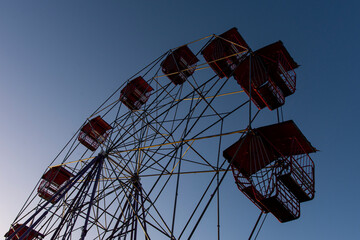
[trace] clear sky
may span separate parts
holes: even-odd
[[[285,118],[294,120],[313,145],[320,151],[312,156],[316,166],[316,195],[314,200],[303,204],[300,220],[282,224],[272,216],[268,216],[258,239],[360,239],[360,218],[359,162],[357,155],[360,114],[357,104],[360,86],[358,79],[360,63],[359,56],[360,33],[358,25],[360,21],[358,1],[258,1],[134,1],[130,2],[112,0],[102,1],[10,1],[0,0],[0,108],[2,112],[0,120],[0,147],[1,157],[0,180],[0,235],[5,233],[46,167],[88,116],[110,93],[141,68],[169,49],[213,33],[219,34],[235,26],[252,48],[256,49],[278,40],[282,40],[293,57],[301,66],[298,70],[297,92],[287,100],[284,110]],[[259,213],[255,206],[249,205],[235,205],[238,222],[231,222],[238,231],[238,239],[246,239]],[[235,197],[244,200],[245,196],[239,193]]]

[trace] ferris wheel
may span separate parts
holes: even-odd
[[[281,222],[296,220],[300,215],[300,203],[314,198],[314,164],[309,155],[316,150],[300,131],[293,121],[282,121],[258,128],[252,128],[253,123],[264,108],[277,111],[285,102],[285,98],[293,94],[296,88],[296,75],[294,71],[298,66],[280,40],[253,52],[235,27],[220,35],[211,35],[170,50],[156,59],[121,85],[87,119],[47,168],[5,235],[6,239],[181,239],[202,239],[197,233],[210,210],[216,235],[215,239],[220,239],[221,203],[220,189],[226,177],[233,177],[237,188],[246,196],[264,213],[271,213]]]

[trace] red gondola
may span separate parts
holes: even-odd
[[[89,121],[81,130],[79,134],[78,139],[81,143],[91,151],[95,151],[100,145],[102,143],[106,140],[112,127],[99,116],[97,116]]]
[[[294,220],[300,216],[300,202],[311,200],[314,196],[314,164],[308,154],[317,151],[307,140],[292,120],[280,123],[276,124],[254,129],[245,136],[224,151],[224,156],[231,164],[236,183],[241,191],[262,210],[271,212],[280,222],[284,222]]]
[[[38,195],[42,198],[46,200],[50,199],[55,195],[53,194],[57,193],[64,183],[70,179],[73,175],[63,167],[61,166],[56,166],[58,167],[54,167],[49,170],[42,176],[42,180],[38,188]],[[52,204],[53,203],[59,198],[57,197],[52,199]]]
[[[248,95],[250,91],[249,83],[251,75],[251,99],[256,106],[260,109],[264,108],[266,105],[271,111],[281,106],[285,103],[285,97],[286,97],[294,93],[296,89],[296,74],[294,69],[298,67],[297,63],[292,58],[281,41],[279,41],[262,48],[254,52],[253,56],[248,56],[237,68],[234,73],[234,77]],[[251,69],[250,66],[250,61],[251,63]]]
[[[280,88],[284,95],[286,97],[294,93],[296,89],[296,74],[294,70],[299,66],[293,59],[283,44],[281,40],[277,42],[273,43],[262,48],[256,51],[255,54],[261,57],[263,61],[266,68],[267,68],[270,75],[275,84]]]
[[[27,235],[23,235],[25,234],[25,232],[30,228],[26,226],[23,226],[23,224],[16,224],[15,226],[11,227],[9,231],[6,233],[4,237],[8,237],[12,235],[14,232],[20,228],[21,228],[16,235],[11,238],[11,240],[17,240],[21,238],[22,237],[25,239],[31,240],[34,239],[34,240],[39,239],[43,239],[45,236],[42,234],[32,229]]]
[[[310,200],[314,198],[315,191],[314,180],[314,164],[309,154],[317,151],[301,132],[293,121],[288,121],[281,123],[259,128],[258,131],[272,146],[278,153],[280,153],[283,160],[283,165],[278,174],[278,179],[302,202]]]
[[[186,81],[186,79],[194,73],[196,66],[196,64],[199,60],[186,45],[181,47],[180,47],[167,56],[165,60],[161,64],[162,70],[164,74],[166,74],[169,79],[176,85],[181,84]]]
[[[153,90],[153,88],[140,76],[130,81],[121,91],[120,97],[120,101],[126,105],[130,110],[139,110],[143,104],[145,104],[148,100]]]
[[[203,49],[202,54],[208,63],[215,72],[220,78],[226,77],[229,78],[238,65],[244,58],[249,48],[245,41],[239,33],[236,28],[233,28],[217,37],[209,44]]]
[[[262,59],[259,56],[256,55],[252,56],[248,56],[237,68],[234,73],[234,77],[246,93],[250,96],[250,89],[249,85],[250,77],[251,75],[251,99],[260,110],[266,106],[271,110],[275,109],[281,106],[285,103],[285,98],[281,90],[275,83],[270,76],[269,72],[268,72]],[[250,61],[251,63],[251,70],[250,67]]]

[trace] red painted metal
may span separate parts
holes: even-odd
[[[38,195],[42,198],[46,200],[48,200],[52,198],[55,193],[59,190],[64,183],[70,179],[73,175],[63,167],[60,166],[52,168],[48,171],[42,176],[42,180],[39,185],[38,190]],[[53,203],[58,199],[54,198],[51,203]]]
[[[264,212],[268,212],[267,208],[259,201],[257,200],[261,195],[247,178],[243,176],[237,168],[233,165],[231,165],[231,167],[235,181],[236,184],[239,190],[250,200],[262,211]]]
[[[288,156],[306,153],[313,153],[317,151],[311,144],[292,120],[274,124],[258,128],[256,131],[260,133],[274,148],[284,156]],[[293,138],[296,138],[301,148],[296,148],[296,149],[292,147],[293,143]]]
[[[236,28],[233,28],[217,37],[212,41],[203,49],[202,54],[207,62],[217,75],[221,78],[225,77],[229,78],[238,65],[245,57],[248,52],[249,47],[245,41],[239,33]]]
[[[148,100],[153,90],[153,88],[140,76],[130,81],[121,91],[120,97],[120,101],[126,105],[130,110],[139,110],[143,104],[145,104]]]
[[[314,164],[312,160],[307,153],[299,155],[291,156],[290,159],[286,159],[285,166],[278,175],[278,179],[298,198],[300,202],[308,201],[313,199],[315,194],[314,168]]]
[[[280,88],[284,95],[286,97],[294,93],[296,89],[296,74],[294,70],[299,66],[293,59],[281,41],[273,43],[262,48],[258,50],[254,53],[261,58],[274,83]]]
[[[169,79],[176,85],[181,84],[185,82],[187,78],[193,74],[196,68],[196,64],[199,60],[186,45],[176,49],[175,51],[171,52],[161,64],[162,70],[164,74],[166,74]]]
[[[306,138],[299,129],[292,120],[256,129],[267,140],[276,151],[280,153],[283,160],[283,165],[278,174],[279,180],[283,182],[292,193],[298,198],[300,202],[308,201],[314,198],[315,191],[314,172],[314,163],[309,155],[309,154],[317,151]]]
[[[300,217],[300,203],[293,193],[288,190],[286,186],[282,184],[279,180],[274,186],[273,192],[270,197],[264,198],[261,202],[268,210],[270,212],[281,222],[286,222],[294,220]]]
[[[260,63],[256,57],[254,60],[255,61],[251,61],[252,65],[251,66],[252,71],[251,72],[252,79],[251,90],[251,99],[254,104],[259,108],[257,109],[263,109],[266,105],[265,103],[257,91],[256,92],[255,85],[260,87],[262,82],[263,83],[265,82],[267,78],[266,74],[267,74],[261,65],[261,61]],[[248,96],[250,96],[250,62],[250,58],[248,57],[240,63],[240,64],[236,69],[233,76]]]
[[[223,154],[226,159],[230,162],[235,181],[238,187],[259,209],[269,211],[281,222],[285,222],[297,219],[300,215],[300,202],[308,201],[314,198],[314,164],[308,154],[317,151],[305,137],[292,120],[280,123],[271,125],[252,130],[238,141],[226,149]]]
[[[255,56],[248,56],[237,68],[234,73],[234,77],[238,83],[249,96],[250,89],[249,84],[251,73],[251,99],[256,106],[260,109],[264,108],[266,105],[271,111],[281,106],[285,103],[285,98],[281,90],[275,83],[266,69],[263,61],[259,56],[253,55]],[[251,70],[250,67],[250,61],[251,63]]]
[[[81,130],[79,134],[78,139],[82,144],[92,151],[95,151],[100,145],[102,143],[106,140],[112,127],[99,116],[97,116],[89,121]]]
[[[267,142],[263,140],[261,136],[257,135],[253,132],[249,132],[246,136],[242,138],[226,149],[223,154],[226,159],[230,162],[232,159],[232,165],[242,173],[243,175],[248,177],[262,169],[266,166],[272,162],[278,157],[270,146]]]
[[[67,170],[63,167],[62,166],[58,166],[52,168],[48,171],[42,176],[42,179],[53,182],[55,184],[60,185],[64,183],[66,181],[70,179],[73,175]]]
[[[42,234],[34,230],[32,230],[26,235],[24,235],[25,233],[29,228],[30,227],[24,226],[21,224],[16,224],[15,226],[11,227],[9,231],[5,234],[5,237],[9,237],[12,234],[18,229],[21,228],[17,234],[13,237],[12,236],[11,240],[17,240],[21,238],[30,240],[35,239],[43,239],[45,236]]]
[[[50,200],[54,195],[60,188],[59,186],[55,185],[50,182],[43,180],[42,180],[38,188],[38,193],[39,197],[40,197],[46,200]],[[55,203],[58,198],[55,197],[55,198],[51,200],[51,203]]]
[[[281,106],[285,103],[285,97],[286,97],[294,93],[296,89],[296,74],[294,70],[298,65],[293,59],[288,52],[281,41],[279,41],[266,46],[254,52],[252,56],[248,56],[245,60],[243,60],[234,72],[234,77],[247,94],[249,95],[250,89],[249,85],[250,75],[251,73],[251,101],[260,109],[264,108],[265,104],[271,111]],[[251,63],[251,69],[250,66],[250,61]]]

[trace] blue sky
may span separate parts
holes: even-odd
[[[357,26],[360,21],[358,13],[359,5],[358,1],[232,1],[140,1],[125,3],[118,1],[0,1],[0,106],[2,113],[0,120],[2,166],[0,170],[0,234],[5,233],[46,167],[92,111],[115,89],[136,72],[155,58],[169,49],[213,33],[219,34],[235,26],[252,48],[256,49],[281,39],[293,57],[301,66],[298,70],[297,92],[286,100],[284,111],[285,119],[294,119],[307,138],[321,151],[313,155],[316,166],[316,195],[314,200],[303,204],[300,220],[282,224],[269,214],[258,239],[356,239],[360,237],[360,225],[358,204],[360,200],[360,192],[357,185],[360,181],[358,170],[360,166],[357,155],[360,114],[357,106],[360,84],[358,80],[360,34]],[[250,204],[235,206],[239,223],[233,222],[235,229],[238,225],[247,226],[239,234],[239,239],[246,239],[259,211]],[[244,201],[245,196],[236,193],[236,197]]]

